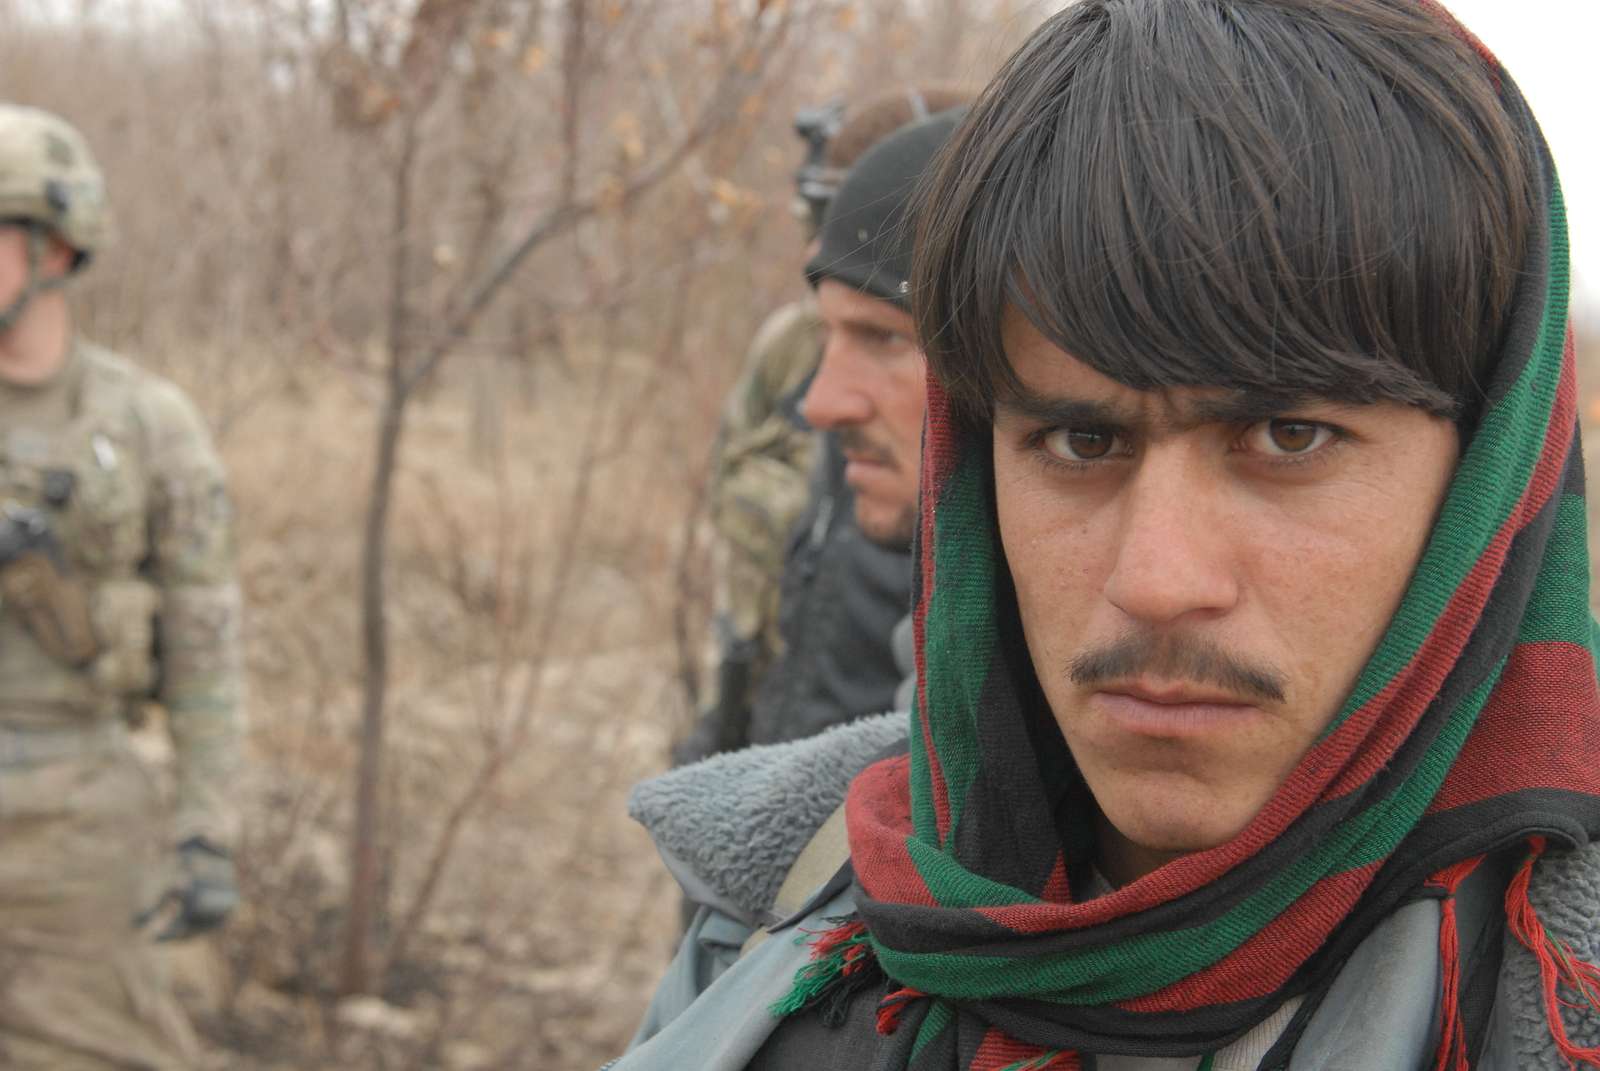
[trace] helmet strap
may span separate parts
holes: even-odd
[[[39,270],[47,247],[48,236],[44,227],[36,221],[28,220],[25,224],[27,231],[27,278],[20,292],[10,305],[0,310],[0,333],[8,332],[19,322],[34,298],[39,294],[61,287],[67,279],[66,275],[49,278],[42,277]]]

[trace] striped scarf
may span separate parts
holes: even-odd
[[[1600,724],[1572,338],[1568,320],[1568,254],[1561,191],[1535,122],[1509,77],[1501,76],[1504,99],[1540,152],[1540,220],[1503,355],[1438,520],[1402,603],[1345,704],[1266,807],[1229,843],[1176,860],[1113,894],[1076,904],[1068,870],[1091,850],[1093,806],[1036,686],[998,550],[987,430],[960,425],[938,383],[929,381],[914,615],[919,689],[910,717],[910,754],[873,765],[854,782],[845,806],[860,914],[816,939],[814,956],[779,1015],[818,1003],[830,986],[880,969],[893,981],[879,1015],[889,1067],[923,1071],[1039,1071],[1080,1067],[1077,1051],[1180,1055],[1213,1053],[1296,995],[1313,1004],[1357,944],[1402,904],[1430,895],[1444,901],[1440,946],[1444,975],[1437,1068],[1465,1070],[1468,1059],[1451,893],[1487,853],[1514,852],[1519,863],[1506,897],[1508,931],[1539,956],[1552,1035],[1568,1058],[1600,1059],[1567,1040],[1556,1002],[1600,993],[1600,974],[1546,936],[1525,896],[1530,868],[1545,846],[1578,847],[1600,834]]]

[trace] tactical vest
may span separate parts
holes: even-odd
[[[754,745],[800,739],[863,716],[892,710],[903,676],[890,642],[895,627],[910,610],[911,560],[909,550],[887,549],[868,540],[855,523],[853,493],[844,480],[844,459],[834,436],[825,436],[811,504],[794,530],[782,580],[778,622],[786,648],[761,681],[754,700],[749,736]]]
[[[68,420],[58,427],[0,427],[0,503],[38,509],[46,515],[62,547],[65,571],[85,586],[98,653],[83,666],[71,666],[44,650],[16,607],[0,605],[0,726],[56,726],[116,716],[155,686],[154,628],[159,592],[139,571],[149,556],[151,499],[155,485],[136,403],[141,376],[129,362],[87,343],[78,342],[74,359],[80,363]]]

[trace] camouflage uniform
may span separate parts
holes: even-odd
[[[84,659],[64,659],[17,597],[0,604],[0,1066],[28,1068],[188,1068],[194,1063],[194,1038],[168,991],[153,946],[134,920],[166,894],[188,910],[197,889],[223,896],[222,915],[232,906],[232,875],[226,854],[238,831],[230,793],[237,771],[240,728],[238,635],[241,603],[233,568],[232,522],[222,469],[202,420],[178,388],[91,344],[76,339],[58,373],[37,387],[0,383],[0,516],[41,516],[59,544],[62,582],[84,595],[94,645]],[[170,823],[152,779],[129,747],[125,720],[152,697],[164,705],[177,759],[176,823]],[[7,203],[7,137],[44,128],[75,154],[88,151],[58,119],[0,106],[0,220],[24,217]],[[54,230],[81,252],[93,244],[62,225]],[[176,844],[181,868],[163,869]]]
[[[749,349],[741,376],[727,400],[717,442],[711,488],[712,517],[716,532],[714,591],[719,670],[713,703],[692,735],[676,748],[675,756],[681,763],[748,744],[748,724],[755,685],[782,648],[777,628],[779,585],[789,534],[807,503],[809,474],[816,454],[816,437],[799,416],[797,405],[821,353],[821,321],[810,298],[780,307],[766,319]]]
[[[719,435],[711,493],[713,518],[726,561],[718,573],[718,608],[733,637],[754,638],[768,651],[776,647],[777,575],[782,569],[788,535],[806,504],[808,476],[816,452],[815,437],[795,409],[802,391],[817,365],[821,347],[821,321],[810,299],[782,306],[766,319],[750,348],[742,375],[726,404]]]

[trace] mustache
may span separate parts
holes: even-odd
[[[856,426],[844,426],[834,431],[839,446],[843,452],[862,456],[876,463],[898,467],[898,461],[892,452],[886,447],[869,438],[861,428]]]
[[[1286,679],[1277,669],[1236,656],[1212,643],[1189,636],[1138,631],[1130,633],[1105,646],[1076,656],[1068,665],[1068,676],[1076,685],[1089,686],[1145,675],[1213,685],[1250,700],[1282,703],[1285,699]]]

